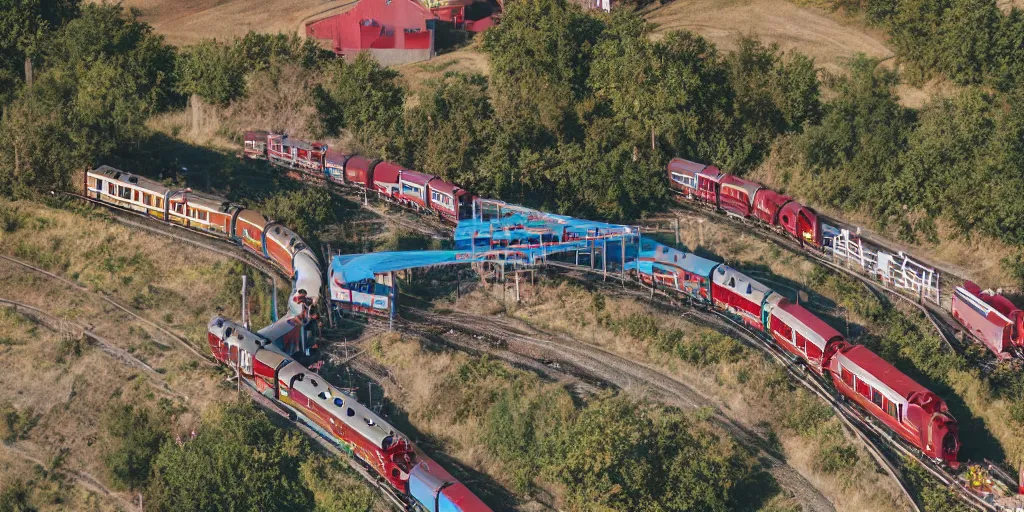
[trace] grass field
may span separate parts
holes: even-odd
[[[173,45],[193,44],[207,38],[223,40],[242,36],[249,31],[290,34],[294,33],[303,34],[305,23],[323,16],[342,12],[354,4],[353,0],[276,0],[268,1],[246,0],[195,0],[183,2],[164,0],[126,0],[122,2],[125,7],[138,9],[141,14],[141,19],[149,23]]]

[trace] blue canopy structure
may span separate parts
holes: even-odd
[[[408,252],[386,252],[335,256],[331,264],[332,285],[337,280],[340,284],[351,283],[371,279],[377,274],[399,271],[413,268],[479,261],[487,259],[483,253],[475,257],[463,251],[410,251]]]

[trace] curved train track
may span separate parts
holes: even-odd
[[[979,510],[998,510],[961,485],[955,476],[931,461],[920,457],[913,449],[894,437],[844,401],[819,380],[811,377],[788,357],[747,328],[716,312],[700,311],[699,315],[710,325],[735,333],[745,344],[756,347],[784,366],[790,375],[796,382],[824,400],[837,412],[841,420],[863,441],[868,450],[884,470],[897,481],[912,504],[915,502],[901,477],[898,465],[891,460],[892,455],[908,457],[918,462],[934,477]],[[894,296],[919,309],[926,316],[949,347],[955,350],[954,345],[950,340],[952,328],[930,308],[894,290],[884,287],[860,273],[835,264],[823,255],[809,250],[797,248],[794,242],[772,231],[760,229],[756,230],[767,239],[792,251],[809,256],[829,269],[856,277],[875,297]],[[170,232],[170,227],[158,222],[160,228],[119,218],[118,221],[180,240],[235,259],[260,270],[269,276],[280,275],[276,268],[238,248],[210,235],[189,229],[180,230],[218,241],[218,245],[229,246],[229,250],[188,237],[182,237]],[[414,231],[434,236],[440,232],[452,232],[451,226],[437,223],[429,228],[416,224]],[[76,194],[67,194],[100,205],[110,209],[140,217],[150,217]],[[336,185],[330,187],[331,191],[351,200],[357,195],[346,187]],[[665,305],[676,306],[680,304],[658,290],[656,294],[666,300]],[[383,213],[364,204],[362,206],[378,214]],[[569,266],[573,271],[588,271],[579,267]],[[736,220],[736,222],[749,227],[750,223]],[[1005,471],[997,471],[996,475],[1002,477]],[[634,362],[628,370],[637,370]],[[713,212],[693,210],[708,215]],[[632,295],[647,295],[643,291]],[[548,262],[554,267],[558,263]],[[399,224],[405,226],[408,222]]]

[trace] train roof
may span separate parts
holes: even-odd
[[[245,132],[244,137],[244,141],[265,141],[269,132],[261,130],[251,130]]]
[[[274,342],[279,340],[289,333],[295,330],[301,325],[301,321],[294,317],[288,316],[270,324],[259,330],[258,334]]]
[[[141,189],[149,190],[162,196],[172,190],[159,182],[105,165],[99,167],[88,172],[101,177],[110,181],[114,181]]]
[[[243,220],[261,229],[265,227],[268,222],[264,216],[255,210],[245,209],[238,215],[238,220]]]
[[[395,183],[399,182],[399,173],[403,171],[402,167],[397,164],[389,162],[379,162],[374,169],[374,182],[391,183]]]
[[[767,187],[762,187],[756,192],[755,197],[757,201],[765,200],[770,202],[780,208],[788,202],[792,201],[792,197],[779,193]]]
[[[712,278],[715,283],[742,295],[759,304],[763,304],[765,298],[770,295],[773,291],[765,285],[724,264],[717,266],[715,271],[712,274]]]
[[[757,192],[763,186],[758,183],[740,178],[736,176],[726,174],[721,180],[722,187],[729,186],[744,190],[748,196],[748,200],[752,203]]]
[[[672,158],[666,167],[669,172],[683,172],[694,175],[702,171],[709,166],[704,164],[680,158]]]
[[[660,243],[648,238],[642,238],[640,256],[638,264],[641,271],[647,271],[653,267],[677,268],[687,272],[709,278],[714,268],[720,263],[696,255],[692,253],[679,250]],[[634,266],[627,263],[627,269]]]
[[[208,194],[201,193],[192,191],[185,194],[185,198],[190,205],[194,205],[209,210],[223,213],[227,213],[238,207],[224,198]]]
[[[435,178],[429,181],[429,186],[431,189],[445,194],[454,196],[455,194],[460,188],[453,184],[449,183],[445,181],[440,178]]]
[[[332,149],[334,148],[329,148],[325,155],[325,162],[339,166],[345,165],[352,155],[344,153],[338,150]]]
[[[405,169],[403,169],[401,175],[401,180],[404,181],[419,185],[425,185],[435,177],[433,176],[422,172]]]
[[[930,397],[938,398],[936,395],[897,369],[892,365],[863,345],[852,345],[842,350],[837,354],[840,364],[876,389],[882,392],[891,399],[897,399],[905,404],[909,402],[927,402]],[[940,410],[946,409],[944,402]]]
[[[767,302],[773,305],[771,314],[779,318],[787,325],[795,330],[823,351],[830,340],[843,338],[839,332],[802,306],[791,302],[787,299],[778,294],[774,294],[768,298]]]
[[[291,369],[289,380],[294,376],[302,376],[301,380],[295,381],[292,389],[299,391],[312,401],[314,401],[330,414],[371,442],[380,449],[386,450],[400,433],[393,427],[360,403],[353,397],[329,384],[320,375],[310,372],[303,367],[301,371],[292,368],[299,363],[290,363],[281,372]]]

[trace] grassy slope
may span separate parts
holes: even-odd
[[[0,404],[4,417],[25,426],[3,431],[11,442],[0,450],[0,488],[27,480],[32,503],[44,510],[113,510],[126,508],[131,497],[115,489],[110,497],[98,488],[113,488],[100,457],[107,442],[102,418],[110,402],[120,399],[149,407],[174,407],[173,433],[186,436],[194,427],[202,431],[201,417],[205,411],[236,396],[222,369],[207,366],[173,339],[101,302],[97,294],[82,292],[5,261],[0,261],[0,297],[26,303],[64,320],[89,328],[121,353],[115,358],[101,347],[81,341],[72,331],[54,331],[0,307],[0,387]],[[141,315],[184,336],[188,343],[205,354],[205,325],[218,306],[227,311],[239,311],[238,284],[242,266],[226,258],[192,250],[164,238],[137,231],[107,220],[105,212],[84,210],[79,212],[50,208],[37,203],[0,201],[0,253],[33,263],[138,310]],[[262,325],[270,315],[259,296],[251,305],[259,309],[253,322]],[[137,370],[123,362],[133,358],[154,368],[154,373]],[[339,475],[357,482],[356,476]]]

